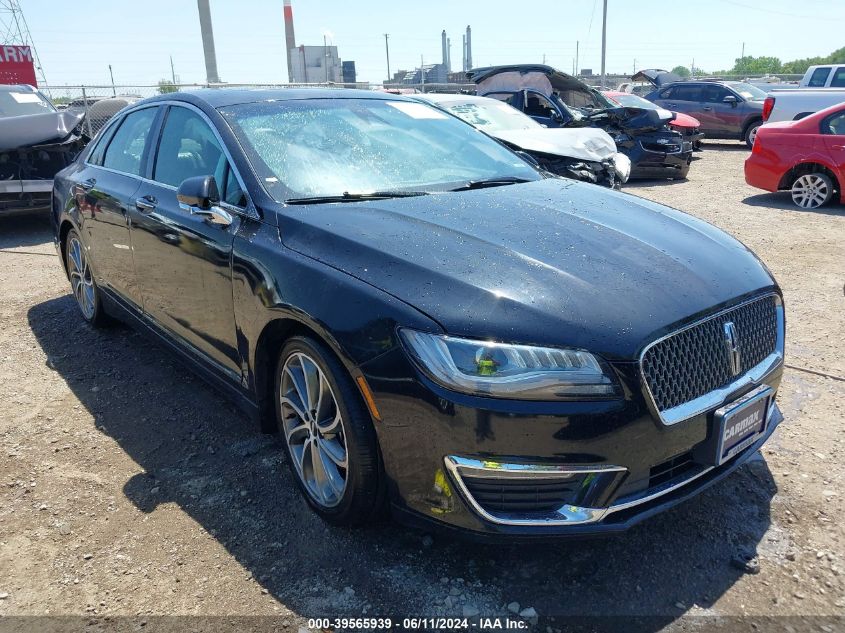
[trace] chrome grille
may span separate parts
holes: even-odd
[[[777,300],[773,294],[725,311],[669,336],[647,348],[641,359],[641,368],[655,405],[662,412],[686,403],[727,385],[762,362],[777,350],[778,332]],[[740,356],[740,372],[736,375],[732,372],[729,353],[725,340],[724,327],[727,322],[734,322]]]

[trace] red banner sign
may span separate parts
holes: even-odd
[[[0,84],[29,84],[37,87],[34,59],[31,48],[27,46],[15,45],[0,45]]]

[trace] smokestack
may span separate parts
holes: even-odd
[[[219,83],[220,81],[217,70],[216,57],[211,18],[209,0],[197,0],[205,62],[207,79],[207,83]]]
[[[472,58],[471,39],[471,27],[468,25],[466,29],[466,58],[467,70],[471,70],[473,66]]]
[[[451,42],[450,38],[447,38],[447,49],[446,64],[446,68],[447,72],[451,72]]]
[[[446,66],[448,62],[447,39],[447,35],[445,29],[444,29],[441,34],[442,61],[442,65]]]
[[[293,22],[291,0],[284,0],[283,6],[285,29],[286,52],[288,72],[288,79],[289,83],[294,83],[294,61],[292,57],[293,52],[296,48]]]
[[[466,36],[464,33],[462,36],[462,71],[465,72],[467,71],[466,46]]]

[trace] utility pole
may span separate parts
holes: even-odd
[[[116,97],[116,92],[113,74],[112,67],[111,63],[108,66],[110,74],[111,81],[113,92],[113,97]]]
[[[607,0],[603,0],[603,12],[602,35],[601,65],[601,84],[602,88],[606,87],[606,38],[607,16]]]
[[[742,45],[742,51],[741,58],[744,59],[745,55],[745,42],[743,42]]]
[[[421,64],[420,69],[422,92],[424,92],[425,79],[424,62],[423,55],[421,55]]]
[[[387,79],[389,83],[392,77],[390,72],[389,49],[388,41],[389,37],[389,33],[384,33],[385,43],[386,56],[387,66]]]
[[[176,79],[174,65],[172,55],[170,57],[171,72],[172,78],[172,82],[175,86],[176,83]]]
[[[638,59],[634,58],[633,71],[634,75],[637,71],[636,72],[637,67],[637,60]]]
[[[325,82],[327,83],[329,82],[328,59],[327,37],[324,33],[323,40],[324,38],[324,55],[325,77]]]
[[[546,62],[546,55],[544,52],[543,57],[543,63],[545,66]]]
[[[574,75],[577,76],[580,74],[579,59],[579,55],[580,41],[576,41],[576,48],[575,67],[575,71]]]

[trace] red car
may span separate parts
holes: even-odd
[[[817,208],[827,203],[836,195],[838,201],[845,203],[841,183],[845,181],[845,104],[838,104],[796,121],[788,121],[765,124],[759,130],[753,145],[751,154],[745,163],[745,178],[748,185],[773,192],[790,189],[793,202],[799,207],[809,209]]]
[[[681,133],[685,141],[689,141],[693,143],[694,149],[701,149],[701,142],[705,135],[699,130],[700,124],[699,120],[686,114],[678,112],[673,112],[675,118],[669,122],[669,126],[675,131]],[[633,107],[651,109],[658,109],[659,106],[637,95],[625,92],[604,90],[603,94],[612,100],[624,107]]]

